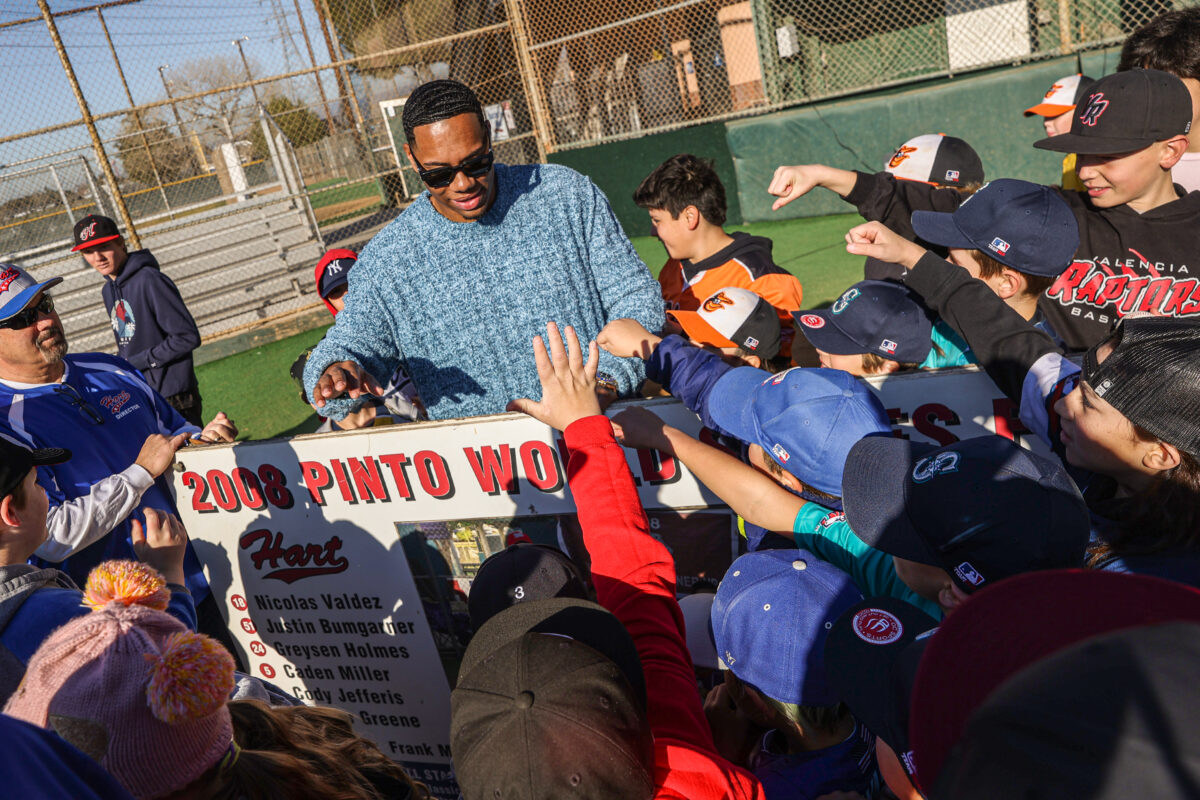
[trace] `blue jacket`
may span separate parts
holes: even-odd
[[[75,800],[132,800],[132,795],[98,764],[51,730],[41,728],[0,713],[0,734],[5,745],[0,750],[0,772],[4,777],[4,792],[11,797],[36,798],[71,798]]]
[[[663,338],[647,363],[646,370],[647,378],[657,383],[689,409],[699,416],[704,426],[716,433],[719,444],[746,461],[746,444],[720,429],[712,419],[707,409],[707,399],[712,388],[723,375],[734,368],[715,354],[694,346],[681,336],[672,335]],[[750,551],[765,549],[789,549],[796,546],[792,541],[756,525],[740,520],[739,525]]]
[[[709,393],[721,377],[733,368],[718,356],[693,345],[681,336],[671,335],[663,338],[646,363],[646,377],[657,383],[690,410],[699,416],[704,426],[724,436],[730,436],[718,427],[709,414],[707,404]],[[764,371],[764,379],[770,376]]]
[[[50,508],[47,524],[52,538],[62,542],[74,531],[60,531],[62,505],[90,494],[93,484],[131,468],[149,434],[199,433],[199,428],[189,424],[123,359],[103,354],[66,355],[63,382],[16,388],[0,382],[0,432],[31,448],[68,447],[73,458],[62,464],[38,468],[38,482],[47,492]],[[132,517],[142,518],[140,509],[147,507],[178,514],[167,478],[160,476],[143,493],[134,511],[96,541],[57,564],[34,558],[31,563],[60,568],[81,585],[92,568],[102,561],[115,558],[136,559],[130,538]],[[186,583],[198,603],[209,595],[209,588],[190,542],[185,559]]]
[[[163,273],[149,249],[131,252],[117,276],[106,280],[102,292],[106,310],[109,314],[120,356],[140,370],[151,387],[165,397],[196,389],[197,381],[193,366],[192,351],[201,345],[199,331],[175,284]]]
[[[595,338],[608,321],[632,317],[650,330],[661,330],[665,310],[659,287],[626,238],[603,193],[587,178],[561,165],[495,165],[496,200],[485,215],[473,223],[455,223],[441,216],[424,194],[367,244],[350,275],[346,307],[305,364],[304,383],[309,396],[325,368],[336,361],[353,360],[382,382],[401,364],[412,379],[432,420],[501,413],[512,398],[541,396],[530,343],[550,321],[573,325],[582,343]],[[619,358],[601,351],[598,370],[612,380],[620,394],[631,394],[644,378],[641,359]],[[321,413],[340,421],[356,404],[346,397],[329,400]]]
[[[90,613],[90,609],[82,604],[82,593],[66,574],[54,569],[43,569],[27,564],[0,566],[0,706],[15,691],[30,659],[46,638],[56,629],[72,619]],[[194,631],[197,625],[196,611],[190,594],[181,587],[172,587],[167,611]]]

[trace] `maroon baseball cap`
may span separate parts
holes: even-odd
[[[117,239],[121,236],[115,221],[108,217],[97,215],[88,215],[75,224],[73,232],[74,245],[71,252],[76,252],[102,243]]]
[[[971,714],[1010,677],[1038,661],[1086,639],[1129,628],[1171,622],[1200,622],[1200,590],[1175,582],[1147,576],[1086,570],[1049,570],[1012,577],[978,593],[947,617],[926,645],[913,687],[910,711],[909,734],[918,788],[932,788],[952,748],[962,737]]]

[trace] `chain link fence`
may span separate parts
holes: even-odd
[[[9,54],[0,144],[0,255],[33,267],[67,274],[63,294],[79,296],[76,328],[102,347],[105,321],[96,315],[98,279],[68,254],[73,223],[90,212],[115,217],[129,232],[130,246],[203,238],[236,253],[267,224],[292,231],[276,249],[289,280],[263,280],[254,299],[260,314],[316,300],[304,271],[321,247],[361,244],[423,188],[401,154],[403,100],[419,83],[448,76],[473,86],[484,105],[500,159],[514,164],[543,160],[551,152],[772,109],[893,84],[1112,45],[1164,10],[1189,3],[1137,0],[632,0],[564,4],[555,0],[272,0],[219,4],[188,0],[115,0],[86,6],[77,0],[38,1],[42,14],[0,8],[0,47]],[[210,296],[213,266],[193,269],[163,261],[190,301]],[[245,317],[239,311],[205,328],[218,333]],[[246,255],[227,269],[245,269],[258,256]]]

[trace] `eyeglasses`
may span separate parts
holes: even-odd
[[[45,294],[40,302],[21,311],[0,323],[0,328],[19,330],[33,325],[41,314],[49,315],[54,312],[55,308],[53,300],[50,295]]]
[[[93,424],[100,425],[104,424],[104,419],[79,393],[71,384],[63,383],[55,386],[54,391],[75,407],[82,414],[90,420]]]
[[[480,178],[487,174],[492,167],[495,159],[494,150],[490,148],[485,153],[468,158],[456,166],[450,166],[427,169],[421,165],[413,153],[412,159],[423,182],[433,188],[442,188],[447,186],[453,181],[456,174],[460,171],[471,178]]]

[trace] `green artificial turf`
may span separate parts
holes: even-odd
[[[300,352],[319,341],[329,326],[325,326],[197,367],[206,419],[223,410],[239,425],[241,441],[312,432],[318,425],[316,414],[299,399],[297,388],[289,376],[289,368]],[[797,275],[803,284],[805,307],[827,306],[847,287],[862,278],[862,258],[845,253],[843,234],[861,219],[855,215],[835,216],[760,223],[729,228],[772,238],[776,263]],[[639,254],[656,277],[667,257],[660,243],[654,237],[640,237],[632,240]]]
[[[296,385],[290,378],[289,369],[300,353],[320,340],[329,326],[327,325],[196,367],[203,401],[205,419],[210,419],[219,411],[224,411],[239,427],[239,440],[259,439],[313,432],[318,426],[317,414],[301,400]]]
[[[849,286],[863,278],[863,258],[846,253],[844,235],[850,228],[863,222],[858,215],[848,214],[814,218],[805,218],[727,227],[728,231],[742,231],[770,238],[774,242],[773,256],[776,263],[796,275],[803,285],[803,298],[806,307],[827,306]],[[632,241],[639,254],[656,277],[667,258],[664,249],[655,237],[636,237]]]

